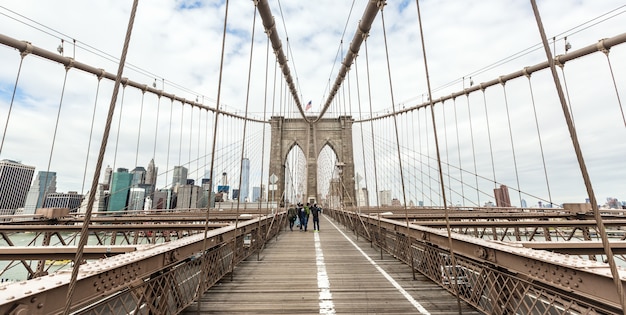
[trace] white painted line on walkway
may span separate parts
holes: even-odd
[[[325,266],[324,258],[318,233],[314,233],[315,249],[316,255],[317,277],[319,293],[319,300],[320,314],[331,315],[335,314],[334,304],[332,300],[332,295],[330,291],[330,284]]]
[[[430,313],[418,302],[405,290],[381,267],[373,260],[355,243],[344,233],[342,232],[340,228],[335,225],[331,220],[327,221],[334,226],[363,256],[393,285],[417,310],[421,314],[430,315]]]

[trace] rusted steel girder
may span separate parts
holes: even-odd
[[[0,260],[39,260],[43,261],[50,260],[63,260],[74,259],[77,247],[75,246],[13,246],[11,247],[3,247],[0,251]],[[83,258],[88,259],[96,259],[135,251],[138,246],[112,245],[107,246],[85,246],[84,251]]]
[[[73,311],[124,292],[130,289],[141,287],[145,283],[161,273],[203,258],[203,249],[210,250],[216,248],[232,248],[224,245],[232,240],[237,234],[240,240],[246,235],[251,234],[258,229],[267,229],[270,237],[278,234],[280,224],[273,226],[274,219],[283,223],[287,213],[282,212],[274,216],[253,219],[242,223],[236,230],[232,225],[208,232],[205,247],[204,234],[198,234],[167,243],[156,245],[147,245],[140,251],[136,251],[81,265],[77,280],[76,289],[72,299],[72,307]],[[52,275],[42,277],[32,280],[8,285],[5,290],[0,290],[0,314],[9,314],[18,310],[23,314],[55,314],[61,312],[64,306],[70,279],[69,273],[57,273]],[[247,250],[242,239],[241,250]]]
[[[455,255],[463,259],[478,262],[485,266],[499,270],[505,270],[511,274],[559,291],[563,291],[583,299],[597,302],[615,309],[621,309],[620,299],[615,290],[605,290],[613,286],[613,281],[608,265],[571,256],[523,247],[519,244],[485,240],[470,236],[452,233],[451,240]],[[348,222],[345,217],[363,216],[364,221],[371,231],[383,231],[388,234],[393,234],[397,238],[412,239],[416,242],[449,252],[450,244],[447,233],[441,230],[414,224],[409,225],[408,236],[406,222],[386,219],[371,220],[371,217],[351,212],[328,209],[324,211],[344,223]],[[622,283],[626,282],[626,273],[621,278]]]

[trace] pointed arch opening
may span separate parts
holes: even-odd
[[[285,164],[285,176],[284,181],[285,185],[284,196],[285,204],[294,204],[300,202],[304,202],[306,198],[307,180],[307,169],[306,158],[303,150],[298,144],[294,144],[289,150],[286,156],[284,166]]]

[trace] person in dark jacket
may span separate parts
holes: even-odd
[[[305,210],[301,203],[298,203],[297,209],[299,221],[300,223],[300,230],[302,231],[305,227]]]
[[[317,204],[314,204],[311,208],[311,212],[313,219],[313,230],[319,232],[320,229],[319,224],[319,217],[321,210],[322,209],[318,207]]]
[[[295,223],[297,216],[297,209],[293,206],[288,209],[287,217],[289,222],[289,227],[291,231],[293,231],[293,227]]]

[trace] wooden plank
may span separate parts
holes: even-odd
[[[197,302],[186,309],[182,314],[372,314],[418,314],[418,310],[377,268],[384,270],[394,281],[431,314],[459,314],[457,301],[454,296],[420,274],[414,281],[410,267],[385,254],[381,257],[379,249],[371,247],[369,242],[362,239],[357,240],[353,233],[335,225],[322,215],[321,224],[323,230],[318,233],[310,230],[306,232],[284,230],[276,240],[272,240],[257,260],[257,255],[253,255],[236,268],[232,277],[228,276],[213,287],[200,299],[199,313]],[[462,314],[480,314],[462,301]],[[357,245],[376,265],[371,263],[353,244]],[[326,290],[324,284],[324,270],[330,285]],[[330,299],[319,298],[327,291],[332,295]]]

